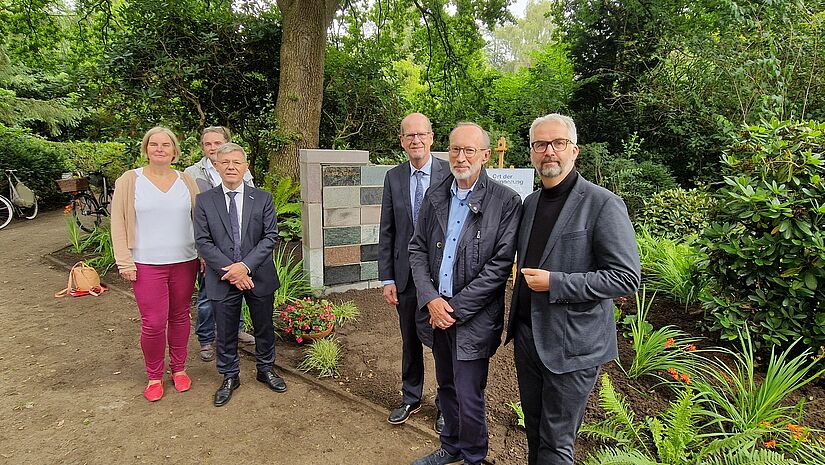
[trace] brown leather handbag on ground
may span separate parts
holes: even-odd
[[[55,293],[55,297],[61,297],[67,295],[75,296],[88,295],[96,296],[108,289],[100,283],[100,277],[94,268],[87,265],[82,261],[75,264],[71,269],[69,273],[67,287],[64,289]]]

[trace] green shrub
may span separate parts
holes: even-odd
[[[58,189],[55,180],[60,178],[62,173],[71,170],[68,152],[59,144],[51,143],[17,128],[10,128],[0,125],[0,169],[13,169],[18,170],[17,175],[26,185],[36,193],[41,200],[41,206],[60,203],[65,199]],[[6,189],[4,181],[0,181],[0,185]]]
[[[801,337],[804,343],[815,350],[825,344],[825,257],[825,184],[823,178],[825,146],[825,124],[814,122],[781,122],[774,120],[757,126],[747,126],[735,135],[722,160],[727,172],[723,185],[716,193],[719,205],[714,222],[705,229],[700,243],[707,257],[702,266],[715,289],[703,300],[714,329],[721,330],[723,338],[734,339],[745,329],[770,344],[786,344]]]
[[[46,206],[62,203],[67,197],[59,191],[55,182],[65,172],[82,171],[86,173],[99,170],[102,163],[111,160],[115,161],[103,169],[104,173],[112,182],[134,164],[135,160],[127,153],[125,144],[111,142],[105,143],[83,142],[50,142],[17,128],[10,128],[0,125],[0,144],[3,148],[0,152],[0,168],[18,170],[17,176],[35,192]]]
[[[102,171],[112,184],[121,175],[135,164],[136,160],[127,153],[126,145],[116,142],[105,142],[101,143],[72,141],[64,143],[53,143],[61,146],[68,151],[68,161],[72,171],[80,171],[86,174],[96,171]],[[109,161],[113,162],[101,169],[102,164]]]
[[[65,213],[64,218],[67,228],[68,235],[72,252],[79,254],[83,252],[86,246],[86,242],[83,239],[83,232],[77,223],[75,217],[69,213]]]
[[[268,173],[265,178],[264,183],[262,188],[271,193],[278,220],[278,232],[280,237],[285,241],[291,241],[301,237],[302,233],[301,221],[300,184],[287,177],[278,176],[277,174]]]
[[[697,265],[703,257],[690,243],[679,243],[666,238],[653,236],[642,226],[636,235],[642,269],[643,280],[652,290],[665,293],[674,299],[687,305],[698,302],[700,296],[707,292]]]
[[[610,190],[624,200],[631,217],[635,217],[644,205],[644,201],[660,190],[675,188],[677,183],[666,166],[652,161],[638,161],[633,158],[639,151],[632,141],[625,146],[625,152],[618,154],[612,154],[608,152],[606,144],[598,143],[580,145],[580,154],[577,160],[577,169],[587,179]]]
[[[85,260],[87,264],[95,268],[98,272],[100,276],[105,276],[115,263],[111,234],[110,228],[102,226],[94,229],[85,239],[82,246],[83,250],[91,250],[95,255],[93,259]]]
[[[715,208],[716,202],[712,195],[704,188],[697,188],[686,190],[678,187],[661,191],[654,194],[648,199],[644,200],[644,206],[636,217],[637,225],[647,229],[653,236],[662,237],[681,242],[692,236],[698,236],[707,225],[711,211]]]

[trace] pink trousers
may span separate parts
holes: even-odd
[[[186,262],[162,265],[154,265],[136,264],[137,278],[132,285],[137,304],[141,317],[141,331],[140,342],[144,357],[146,370],[149,380],[162,380],[167,340],[169,345],[170,368],[173,373],[184,370],[187,356],[190,327],[189,309],[194,288],[194,281],[198,266],[197,259]]]

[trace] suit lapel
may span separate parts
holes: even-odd
[[[249,227],[255,200],[256,192],[247,184],[244,185],[244,194],[245,196],[243,206],[241,227],[243,232],[241,240],[242,245],[244,241],[244,237],[248,236]]]
[[[430,185],[433,186],[439,184],[446,176],[449,171],[444,168],[445,164],[440,162],[440,159],[433,157],[433,161],[431,173],[431,181]]]
[[[405,169],[401,170],[399,174],[400,176],[400,184],[404,209],[407,213],[407,218],[412,226],[413,222],[410,192],[410,180],[412,169],[410,162],[409,161],[405,163]]]
[[[578,211],[581,202],[585,191],[585,180],[581,177],[577,180],[573,189],[570,193],[566,202],[561,211],[549,238],[546,246],[539,263],[543,265],[549,256],[556,243],[565,229],[574,212]]]
[[[231,238],[232,234],[231,226],[229,222],[229,219],[226,201],[224,199],[224,194],[222,188],[213,188],[213,194],[212,199],[214,203],[214,208],[217,212],[220,219],[224,226],[228,236]]]

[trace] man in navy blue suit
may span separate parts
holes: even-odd
[[[239,323],[242,299],[247,301],[254,329],[256,343],[257,379],[276,392],[284,392],[287,388],[283,379],[273,371],[275,356],[275,339],[272,318],[275,291],[279,284],[272,256],[278,235],[275,211],[271,194],[243,183],[243,177],[248,168],[245,151],[238,144],[228,143],[218,148],[216,168],[222,179],[221,185],[198,195],[195,213],[195,238],[199,253],[206,264],[205,284],[213,306],[217,329],[217,368],[224,380],[214,396],[214,405],[219,406],[225,405],[239,385],[240,360],[237,352]]]
[[[401,145],[407,154],[409,161],[400,164],[388,172],[384,182],[379,241],[379,277],[383,284],[383,294],[387,303],[394,306],[398,312],[402,343],[402,404],[390,413],[387,421],[392,424],[402,424],[414,413],[420,409],[423,391],[424,377],[423,345],[432,346],[431,330],[420,337],[416,330],[417,298],[409,262],[408,245],[413,234],[417,212],[423,202],[423,196],[429,186],[436,185],[449,174],[449,163],[431,156],[430,149],[433,143],[433,132],[429,119],[421,113],[413,113],[402,119],[399,136]],[[443,426],[443,417],[439,407],[434,429],[440,433]]]

